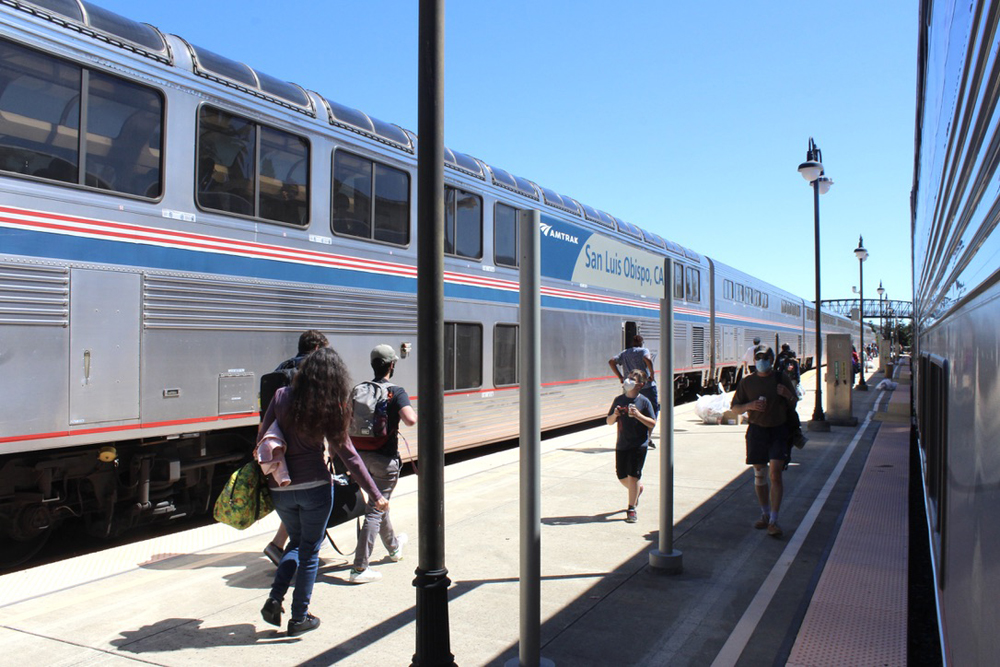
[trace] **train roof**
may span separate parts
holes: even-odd
[[[270,76],[243,63],[225,57],[175,36],[190,52],[195,75],[243,92],[313,118],[318,118],[324,110],[329,124],[359,134],[396,149],[412,154],[416,153],[417,135],[397,125],[379,120],[359,110],[335,102],[321,95],[316,95],[323,103],[324,109],[316,109],[311,95],[300,85]],[[700,263],[702,255],[626,221],[470,156],[445,147],[445,165],[459,172],[518,194],[601,228],[606,233],[645,247]],[[5,4],[102,41],[172,66],[176,63],[165,35],[153,25],[136,22],[83,0],[4,0]]]

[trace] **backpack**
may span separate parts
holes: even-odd
[[[387,384],[371,381],[360,382],[353,388],[351,394],[353,413],[348,432],[356,449],[369,451],[379,450],[389,440],[388,417],[388,405],[392,398],[392,393]]]
[[[293,367],[276,371],[262,375],[260,382],[260,412],[263,417],[277,390],[283,387],[290,386],[297,369]]]

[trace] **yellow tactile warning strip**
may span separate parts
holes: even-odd
[[[909,426],[896,421],[897,406],[909,407],[909,385],[900,384],[893,393],[887,414],[873,444],[840,530],[801,627],[787,664],[794,667],[857,665],[901,666],[906,665],[908,510],[908,468]]]

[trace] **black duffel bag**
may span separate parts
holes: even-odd
[[[366,503],[359,485],[346,474],[333,475],[332,493],[333,497],[332,508],[327,527],[333,527],[365,515],[366,511]]]

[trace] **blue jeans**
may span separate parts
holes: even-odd
[[[380,536],[381,540],[387,551],[393,551],[398,548],[398,541],[388,513],[376,509],[370,497],[364,521],[359,537],[354,560],[354,569],[364,571],[368,566],[376,535]],[[375,452],[363,451],[359,453],[379,491],[388,500],[399,478],[401,464],[399,457],[390,458]]]
[[[318,568],[319,550],[323,540],[332,506],[332,496],[329,484],[301,490],[272,492],[271,496],[275,509],[289,533],[288,546],[278,566],[269,597],[282,602],[294,575],[295,583],[291,606],[292,620],[302,620],[306,616]]]

